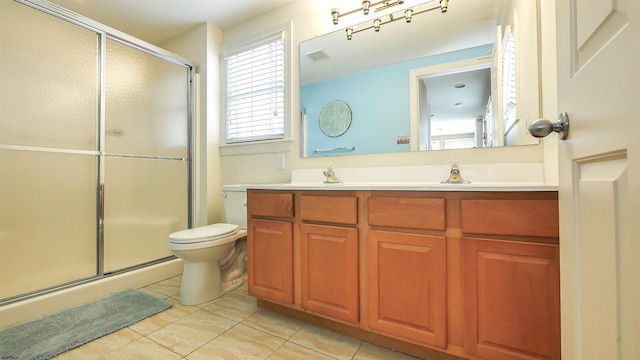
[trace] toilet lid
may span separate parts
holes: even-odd
[[[218,223],[210,225],[188,229],[175,232],[169,235],[169,241],[173,243],[193,243],[216,240],[234,235],[239,231],[239,226],[234,224]]]

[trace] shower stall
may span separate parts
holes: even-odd
[[[42,0],[1,0],[0,5],[0,305],[7,304],[173,259],[167,245],[168,234],[192,225],[192,101],[193,68],[189,61],[82,17]]]

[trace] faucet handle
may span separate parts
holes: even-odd
[[[326,181],[323,183],[342,183],[335,174],[334,170],[333,165],[331,165],[327,168],[328,169],[323,171],[323,175],[326,177]]]
[[[450,165],[451,167],[449,177],[448,179],[441,181],[441,183],[456,184],[461,184],[470,183],[470,181],[463,179],[460,173],[459,164],[459,162],[451,162]]]

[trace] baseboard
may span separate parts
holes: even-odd
[[[17,324],[32,320],[98,299],[110,295],[111,293],[131,288],[140,288],[181,274],[183,269],[183,261],[179,259],[174,259],[165,262],[98,280],[14,303],[0,307],[0,329]]]

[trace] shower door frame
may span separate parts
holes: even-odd
[[[200,190],[195,188],[195,180],[199,178],[200,170],[194,159],[198,158],[195,144],[197,124],[194,123],[196,85],[193,62],[146,42],[44,0],[13,0],[13,1],[84,28],[95,33],[97,37],[98,54],[97,65],[97,110],[96,129],[98,142],[96,151],[77,151],[61,149],[55,152],[69,153],[70,152],[97,156],[96,213],[97,218],[96,239],[96,275],[21,294],[0,300],[0,306],[6,305],[46,294],[102,279],[106,277],[115,275],[171,260],[177,258],[172,255],[162,258],[153,260],[105,273],[104,268],[104,201],[106,150],[106,48],[107,40],[111,40],[143,52],[187,69],[187,95],[187,158],[179,158],[144,156],[149,159],[178,160],[187,161],[187,222],[189,227],[195,226],[196,219],[199,219],[200,199],[197,195]],[[1,146],[6,149],[18,149],[29,150],[27,146]],[[43,151],[34,148],[35,151]]]

